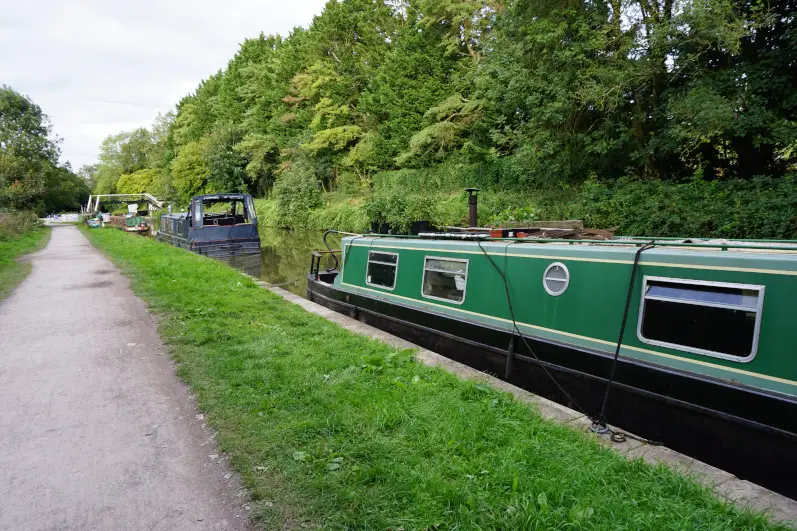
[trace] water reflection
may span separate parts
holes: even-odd
[[[234,257],[224,260],[229,264],[267,282],[278,285],[302,297],[306,297],[307,280],[306,275],[309,270],[312,250],[324,250],[323,232],[309,231],[292,231],[260,227],[259,231],[261,240],[261,255]],[[339,249],[341,235],[331,234],[327,240],[333,249]],[[322,263],[322,267],[332,267],[335,261],[327,257]]]
[[[261,254],[254,254],[252,255],[224,257],[218,258],[221,260],[236,268],[241,270],[254,277],[260,278],[262,273],[262,261]]]

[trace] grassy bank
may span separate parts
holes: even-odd
[[[255,522],[264,529],[326,526],[331,529],[690,529],[777,529],[763,518],[718,502],[704,489],[666,469],[627,460],[603,448],[585,435],[543,420],[531,409],[488,387],[461,381],[443,371],[415,364],[410,354],[353,334],[270,293],[226,265],[153,241],[112,230],[93,230],[85,233],[131,277],[133,288],[161,318],[161,333],[179,364],[179,373],[192,387],[210,423],[218,430],[218,441],[252,493]]]
[[[467,198],[463,188],[473,186],[481,189],[479,204],[479,221],[481,225],[517,220],[583,219],[587,227],[604,228],[620,227],[617,233],[654,236],[797,239],[797,175],[776,179],[763,177],[747,180],[708,181],[697,179],[680,182],[626,178],[613,181],[588,180],[577,183],[535,183],[523,181],[520,176],[508,180],[507,172],[475,165],[442,165],[431,169],[403,170],[377,174],[369,188],[342,185],[331,193],[292,193],[256,202],[264,225],[300,229],[365,231],[372,221],[389,223],[400,230],[406,230],[412,221],[427,220],[436,226],[465,225],[468,215]],[[498,186],[508,181],[512,186]]]
[[[27,276],[31,269],[31,264],[16,261],[16,258],[43,248],[49,240],[50,228],[38,227],[26,231],[21,234],[9,235],[4,235],[0,239],[0,300],[5,299],[16,286]]]

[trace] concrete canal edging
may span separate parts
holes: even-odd
[[[543,418],[571,427],[595,437],[601,444],[618,452],[629,459],[641,458],[652,465],[662,464],[713,490],[718,497],[741,507],[765,512],[775,521],[783,523],[797,529],[797,501],[786,497],[712,466],[662,446],[648,444],[629,435],[623,443],[612,442],[608,435],[600,436],[590,431],[591,420],[581,413],[522,389],[488,374],[484,373],[347,316],[339,313],[278,287],[250,276],[257,285],[270,291],[314,314],[318,315],[354,333],[375,339],[397,348],[416,350],[415,358],[425,365],[439,367],[464,379],[477,380],[509,393],[521,402],[534,405]],[[617,427],[616,431],[628,432]]]

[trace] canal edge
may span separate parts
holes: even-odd
[[[310,312],[326,319],[356,334],[376,339],[396,348],[416,350],[415,359],[424,365],[438,367],[463,379],[478,381],[510,394],[521,403],[534,405],[543,418],[588,434],[605,447],[614,450],[630,460],[640,458],[654,466],[661,464],[711,489],[718,498],[742,508],[748,508],[766,513],[773,521],[785,524],[797,530],[797,501],[748,481],[740,479],[732,474],[662,446],[645,443],[625,430],[611,426],[609,427],[633,436],[620,443],[612,442],[608,435],[597,435],[589,430],[592,421],[584,414],[515,386],[509,383],[455,361],[403,339],[318,304],[277,286],[241,272],[253,280],[257,285]]]

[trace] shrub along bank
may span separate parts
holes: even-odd
[[[607,183],[592,179],[576,184],[560,183],[556,185],[516,182],[512,188],[499,187],[498,182],[507,182],[506,173],[489,166],[475,165],[443,165],[433,169],[403,170],[378,174],[367,192],[355,187],[343,188],[330,193],[321,193],[314,182],[295,183],[291,191],[276,189],[272,199],[256,201],[261,221],[268,226],[302,229],[364,231],[374,222],[386,223],[404,232],[414,220],[427,220],[437,226],[463,226],[467,219],[467,201],[464,189],[471,186],[481,188],[479,203],[479,221],[481,225],[515,220],[582,219],[588,227],[599,228],[619,227],[618,234],[651,236],[797,239],[797,174],[775,179],[762,177],[746,180],[709,181],[698,179],[680,182],[626,178]],[[303,187],[313,189],[307,193],[296,193]]]
[[[131,277],[133,288],[161,318],[161,334],[179,365],[179,374],[191,385],[210,423],[218,430],[218,441],[251,492],[255,522],[264,529],[324,526],[333,529],[631,529],[778,529],[762,517],[719,502],[708,491],[662,467],[654,468],[639,460],[632,462],[602,447],[582,433],[545,421],[527,406],[484,385],[461,381],[442,370],[416,365],[410,353],[353,334],[256,286],[249,278],[223,264],[157,242],[111,230],[84,232]]]
[[[35,214],[28,212],[11,212],[9,213],[0,213],[0,300],[6,298],[14,288],[27,276],[31,269],[31,264],[15,261],[20,256],[35,251],[44,247],[49,237],[49,228],[39,226]]]

